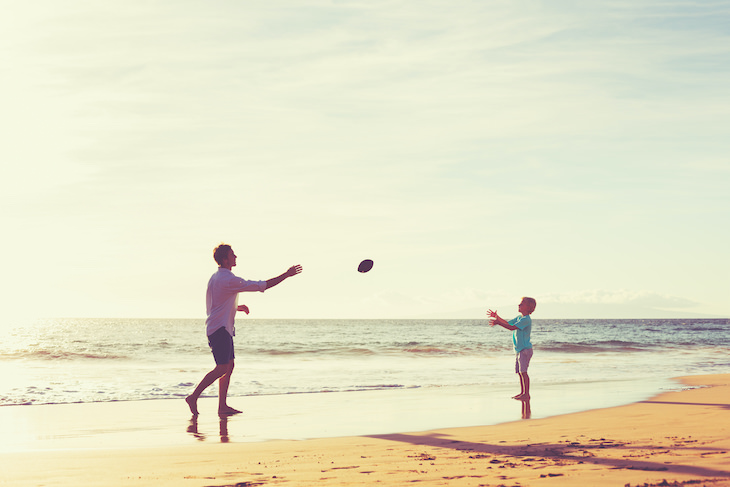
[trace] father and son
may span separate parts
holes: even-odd
[[[193,415],[198,416],[197,401],[204,390],[218,380],[219,384],[219,401],[218,412],[220,416],[236,414],[242,412],[227,405],[227,395],[235,358],[233,340],[235,333],[235,316],[237,311],[249,313],[248,307],[237,303],[239,292],[263,292],[302,272],[302,267],[298,265],[292,266],[283,274],[265,281],[249,281],[234,275],[231,270],[236,264],[237,257],[230,245],[222,244],[214,249],[214,259],[219,265],[218,271],[209,279],[206,296],[206,306],[207,310],[206,329],[209,344],[216,364],[215,368],[205,375],[192,394],[185,399]],[[531,326],[531,315],[537,306],[534,298],[524,297],[518,306],[519,316],[508,321],[498,316],[497,312],[490,309],[487,314],[490,318],[490,326],[498,325],[513,332],[513,343],[516,356],[515,371],[520,377],[521,392],[512,398],[524,401],[529,400],[530,380],[527,371],[533,352],[530,340]]]

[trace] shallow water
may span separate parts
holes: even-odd
[[[237,321],[236,368],[229,392],[229,397],[355,391],[381,391],[416,388],[475,387],[513,389],[517,386],[510,332],[476,320],[245,320]],[[207,345],[203,320],[91,319],[44,320],[13,328],[0,346],[0,405],[81,403],[185,397],[214,364]],[[534,320],[532,337],[535,353],[530,369],[533,386],[553,386],[614,381],[627,385],[633,381],[654,383],[658,391],[670,377],[730,372],[730,320]],[[217,394],[215,386],[205,392],[211,397]]]

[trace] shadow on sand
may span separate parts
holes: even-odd
[[[652,471],[663,471],[709,478],[730,477],[730,470],[719,470],[687,464],[669,464],[638,459],[630,455],[629,451],[656,452],[665,452],[669,450],[687,450],[696,451],[697,456],[711,454],[727,454],[726,451],[697,445],[690,441],[677,440],[673,446],[631,445],[602,438],[579,441],[567,441],[563,443],[541,443],[518,445],[480,443],[455,440],[451,436],[434,433],[429,435],[409,434],[397,434],[369,435],[368,437],[420,446],[455,450],[468,453],[470,458],[489,458],[488,455],[500,455],[512,457],[514,462],[523,462],[534,468],[544,468],[545,464],[540,462],[551,461],[557,465],[566,465],[572,463],[587,463],[621,469]],[[706,404],[653,401],[641,401],[650,404],[675,404],[693,406],[714,406],[727,409],[730,405],[724,404]],[[628,455],[620,459],[606,457],[603,452],[616,449],[625,449]],[[530,401],[523,401],[522,407],[523,419],[529,419],[531,414]],[[490,463],[510,464],[509,460],[499,460],[492,458]]]

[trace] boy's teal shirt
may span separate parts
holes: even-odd
[[[515,353],[518,353],[522,350],[532,348],[532,345],[530,340],[531,328],[531,317],[528,315],[524,316],[519,316],[509,321],[509,324],[517,327],[518,329],[513,331],[513,342]]]

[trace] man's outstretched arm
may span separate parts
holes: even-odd
[[[276,277],[270,279],[266,281],[266,289],[269,289],[277,285],[286,279],[302,272],[302,265],[296,265],[291,267],[284,273]]]

